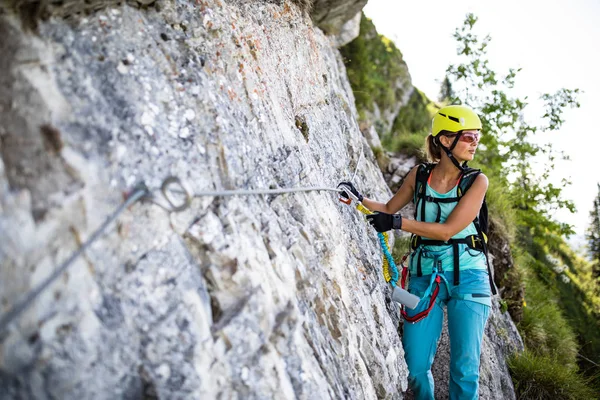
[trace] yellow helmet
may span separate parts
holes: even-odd
[[[456,132],[473,129],[481,130],[482,126],[481,121],[477,114],[470,107],[462,105],[451,105],[439,109],[432,119],[432,136],[437,136],[442,131]]]

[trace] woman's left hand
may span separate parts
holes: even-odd
[[[378,232],[384,232],[388,231],[392,229],[401,229],[402,225],[402,218],[400,214],[388,214],[380,212],[376,212],[366,217],[368,221],[374,228]]]

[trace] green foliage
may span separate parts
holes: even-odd
[[[573,369],[550,356],[542,356],[527,350],[521,354],[514,354],[508,360],[508,365],[514,380],[515,390],[518,399],[554,400],[559,399],[598,399],[598,393],[592,386],[590,380],[584,378]]]
[[[502,185],[501,180],[488,173],[489,185],[486,196],[489,214],[489,244],[492,251],[501,243],[512,243],[516,240],[517,232],[517,217],[510,195]],[[503,311],[508,311],[515,323],[521,321],[523,316],[524,288],[524,260],[516,253],[517,249],[513,245],[512,250],[513,264],[503,271],[502,263],[495,265],[495,281],[502,289],[502,299],[500,299]],[[494,254],[501,253],[499,248]]]
[[[409,80],[408,70],[400,52],[390,40],[383,36],[378,34],[371,20],[367,18],[362,14],[359,36],[354,40],[340,49],[346,66],[348,76],[355,98],[357,110],[361,121],[366,121],[374,110],[376,104],[380,110],[391,110],[398,104],[404,95],[404,86],[408,86]],[[380,121],[373,122],[377,131],[382,138],[382,143],[387,150],[414,156],[425,161],[423,145],[428,132],[434,107],[433,103],[420,91],[415,88],[406,104],[399,111],[389,132],[387,127]],[[406,85],[398,85],[398,81],[406,81]]]
[[[407,104],[400,109],[392,125],[392,133],[399,134],[422,132],[425,131],[425,136],[427,135],[431,125],[432,111],[430,106],[431,102],[421,91],[415,88],[412,93]]]
[[[529,237],[531,239],[513,247],[519,252],[516,263],[526,267],[525,277],[527,305],[523,319],[518,327],[528,349],[539,355],[550,356],[559,362],[574,368],[577,364],[582,371],[596,380],[595,384],[600,386],[600,370],[597,363],[590,360],[600,360],[600,290],[592,278],[592,264],[578,255],[560,238],[556,238],[552,241]],[[520,237],[528,237],[521,232]]]
[[[559,299],[559,303],[572,328],[578,336],[580,345],[579,352],[579,366],[591,376],[596,375],[597,382],[600,386],[600,370],[597,363],[600,358],[600,311],[600,289],[594,277],[593,264],[578,255],[564,243],[560,252],[562,261],[569,265],[564,271],[564,275],[569,278],[567,282],[556,278],[552,283],[551,289],[555,297]],[[596,360],[595,364],[590,360]]]
[[[500,307],[500,311],[503,313],[504,313],[508,311],[508,304],[506,300],[502,299],[499,300]]]
[[[372,150],[378,165],[382,170],[387,166],[389,162],[389,158],[382,147],[372,147],[371,150]]]
[[[448,76],[445,76],[445,77],[441,85],[439,100],[441,102],[445,102],[449,99],[455,99],[456,95],[453,90],[451,81],[450,80]]]
[[[406,155],[415,157],[419,160],[424,161],[426,160],[425,144],[425,137],[428,135],[422,131],[415,133],[391,134],[383,136],[382,144],[387,150],[394,152],[399,152]]]
[[[512,318],[515,323],[519,323],[523,318],[524,311],[526,304],[524,296],[525,292],[524,275],[524,269],[521,265],[517,263],[510,268],[500,281],[500,285],[503,287],[502,300],[506,302],[507,309]]]
[[[486,195],[486,201],[488,206],[489,218],[495,220],[496,230],[501,237],[507,241],[513,241],[516,236],[517,215],[512,199],[503,184],[503,179],[494,175],[494,173],[485,171],[489,181],[489,186]],[[476,162],[472,165],[485,170],[485,166],[479,166]]]
[[[527,305],[524,309],[523,319],[518,326],[527,349],[538,355],[552,357],[561,363],[572,368],[576,368],[577,338],[569,322],[564,316],[554,296],[549,296],[549,288],[534,276],[526,276]]]
[[[519,70],[511,69],[504,75],[500,75],[491,69],[487,57],[487,47],[492,39],[488,36],[481,39],[472,31],[478,19],[472,14],[468,14],[462,27],[458,28],[454,35],[458,42],[458,54],[463,62],[448,67],[441,94],[452,97],[446,100],[452,103],[465,103],[478,110],[483,122],[483,133],[478,159],[486,166],[486,172],[492,172],[503,180],[502,184],[508,188],[519,216],[519,223],[531,228],[533,236],[553,234],[564,235],[573,233],[571,226],[553,220],[552,215],[556,210],[565,208],[574,213],[573,202],[562,198],[563,190],[570,182],[563,181],[561,188],[549,183],[549,174],[554,168],[554,162],[557,156],[549,144],[540,144],[533,139],[536,133],[554,131],[561,127],[563,110],[567,107],[579,107],[577,100],[579,90],[562,89],[553,94],[542,94],[541,99],[545,105],[545,114],[540,117],[547,123],[538,126],[530,124],[524,119],[524,112],[528,104],[527,98],[521,99],[510,95]],[[542,176],[536,176],[533,161],[543,157],[549,163],[543,168]]]
[[[594,263],[593,274],[593,279],[597,279],[600,278],[600,184],[598,184],[598,194],[594,201],[592,209],[590,213],[590,225],[587,231],[586,238],[588,242],[589,250],[592,259]]]
[[[553,95],[547,94],[543,94],[541,98],[545,101],[546,112],[543,116],[543,118],[548,120],[548,125],[544,130],[555,130],[560,129],[564,121],[562,115],[566,107],[579,107],[579,104],[577,100],[577,96],[579,93],[579,89],[572,90],[562,88]]]
[[[382,109],[390,108],[402,97],[402,90],[396,88],[395,84],[399,79],[408,78],[408,72],[401,53],[391,41],[382,35],[378,34],[372,21],[363,14],[361,19],[359,36],[351,42],[340,48],[346,67],[349,80],[354,94],[359,115],[364,115],[364,110],[372,111],[375,103]]]
[[[394,121],[390,132],[383,135],[382,143],[385,148],[393,152],[398,152],[409,156],[413,156],[422,161],[426,161],[425,139],[428,135],[434,108],[433,104],[422,92],[415,88],[407,104],[400,109]]]
[[[410,235],[397,235],[394,240],[394,244],[391,254],[392,252],[393,259],[397,261],[401,260],[404,255],[409,252],[411,248]]]
[[[371,149],[373,152],[376,159],[377,159],[382,156],[382,155],[384,151],[381,147],[372,147]]]

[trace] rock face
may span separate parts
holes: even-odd
[[[362,16],[362,12],[358,12],[355,16],[346,22],[342,27],[339,34],[335,36],[336,40],[336,43],[338,47],[344,46],[353,40],[359,35],[360,31],[360,24]]]
[[[399,49],[391,41],[380,35],[372,21],[362,15],[360,22],[359,36],[340,49],[347,66],[349,79],[355,93],[356,105],[359,111],[361,130],[368,140],[371,147],[381,147],[380,139],[373,136],[389,136],[401,109],[407,106],[415,89],[412,84],[408,68]]]
[[[198,1],[117,2],[92,0],[85,2],[53,2],[50,9],[35,8],[45,2],[24,2],[18,18],[12,8],[0,9],[0,211],[0,317],[84,243],[140,181],[152,189],[153,196],[128,207],[70,268],[0,335],[0,399],[106,399],[313,398],[400,399],[407,390],[407,373],[398,331],[398,313],[381,274],[381,250],[376,236],[357,211],[340,203],[333,191],[234,197],[194,196],[185,211],[169,212],[158,189],[168,176],[178,177],[190,193],[219,190],[314,187],[330,187],[353,177],[365,195],[384,201],[392,195],[358,126],[354,100],[337,47],[344,33],[316,29],[311,18],[304,2]],[[511,386],[503,358],[517,340],[511,321],[496,309],[488,325],[482,364],[481,398],[511,398]],[[327,18],[343,25],[361,9],[332,5]],[[383,173],[398,177],[412,166],[405,158]],[[435,366],[439,389],[448,378],[436,370],[445,366],[443,344]]]
[[[358,14],[363,8],[367,4],[367,0],[314,0],[312,3],[311,16],[316,26],[322,29],[326,34],[335,35],[342,33],[345,29],[344,25]]]
[[[386,152],[386,156],[387,164],[382,167],[382,172],[387,183],[394,194],[401,186],[408,173],[412,170],[413,167],[420,163],[418,161],[415,157],[410,157],[400,154],[395,154],[391,152]]]
[[[139,9],[126,5],[104,8],[81,18],[70,14],[68,21],[53,17],[38,24],[39,34],[25,32],[10,11],[0,17],[0,121],[0,297],[2,314],[82,245],[139,180],[156,190],[169,175],[180,177],[191,191],[332,186],[354,175],[364,191],[383,199],[391,195],[357,125],[354,102],[342,62],[332,40],[314,27],[308,15],[294,3],[230,2],[212,1],[167,1]],[[338,202],[336,193],[323,191],[272,196],[230,197],[195,197],[187,209],[176,214],[148,201],[134,204],[6,331],[0,334],[0,385],[3,398],[124,399],[145,397],[167,399],[250,398],[402,398],[407,376],[401,343],[396,331],[398,313],[380,272],[381,254],[376,236],[358,212]]]

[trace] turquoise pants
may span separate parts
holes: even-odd
[[[478,399],[480,354],[482,337],[489,313],[490,293],[488,273],[484,270],[461,270],[459,286],[453,286],[453,272],[441,272],[442,280],[436,303],[427,317],[416,323],[404,322],[403,344],[409,372],[409,383],[416,400],[427,399],[434,400],[434,383],[431,369],[442,328],[443,316],[443,306],[447,307],[450,348],[450,370],[449,399]],[[421,277],[411,276],[409,283],[409,291],[421,297],[427,292],[431,282],[432,275],[425,275]],[[411,316],[423,311],[429,305],[430,295],[426,295],[414,310],[407,309],[407,314]]]

